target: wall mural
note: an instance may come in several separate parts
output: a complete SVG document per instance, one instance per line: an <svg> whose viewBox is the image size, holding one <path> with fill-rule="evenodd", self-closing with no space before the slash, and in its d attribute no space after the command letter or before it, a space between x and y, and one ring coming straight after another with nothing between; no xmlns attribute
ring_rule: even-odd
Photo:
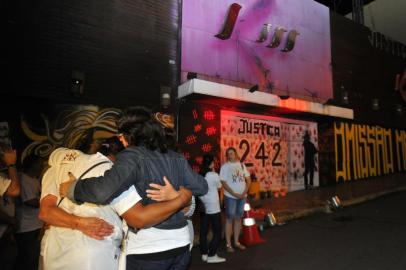
<svg viewBox="0 0 406 270"><path fill-rule="evenodd" d="M275 193L283 193L296 190L304 189L304 161L303 136L307 130L311 136L311 140L317 148L318 140L316 123L293 120L262 115L257 115L226 111L221 111L221 161L225 163L225 152L228 147L232 147L236 148L240 159L251 173L260 183L260 189L264 191L272 190ZM319 186L318 168L318 163L316 160L316 170L314 176L314 182L315 186Z"/></svg>
<svg viewBox="0 0 406 270"><path fill-rule="evenodd" d="M52 119L46 115L41 115L43 123L43 132L37 133L23 115L21 118L21 127L24 134L32 141L23 151L22 156L22 160L28 155L33 153L42 157L47 157L55 148L62 147L73 148L89 129L94 129L94 139L98 139L110 137L117 133L116 119L121 110L114 108L109 108L101 109L96 106L69 106L57 112L56 118Z"/></svg>
<svg viewBox="0 0 406 270"><path fill-rule="evenodd" d="M379 126L374 126L335 122L334 127L335 150L336 170L336 181L346 181L382 175L406 170L406 130L391 129L383 128Z"/></svg>
<svg viewBox="0 0 406 270"><path fill-rule="evenodd" d="M102 108L90 105L84 105L64 106L60 105L55 108L56 116L41 114L42 124L39 128L38 123L34 124L30 123L24 115L21 118L21 128L23 133L30 141L22 152L21 161L28 155L32 153L42 157L48 157L54 149L61 147L74 148L78 143L87 133L91 128L93 131L93 140L100 140L109 138L117 134L117 129L116 122L117 118L122 111L117 108ZM154 116L164 127L170 130L174 129L173 115L164 114L160 112L155 112Z"/></svg>

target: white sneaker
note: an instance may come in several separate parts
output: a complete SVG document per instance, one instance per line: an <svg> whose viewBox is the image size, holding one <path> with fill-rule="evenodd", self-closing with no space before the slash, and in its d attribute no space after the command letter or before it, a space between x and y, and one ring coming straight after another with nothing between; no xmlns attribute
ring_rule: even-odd
<svg viewBox="0 0 406 270"><path fill-rule="evenodd" d="M221 257L220 257L216 254L217 255L207 257L207 263L221 263L226 261L226 259Z"/></svg>
<svg viewBox="0 0 406 270"><path fill-rule="evenodd" d="M202 261L206 262L208 258L208 255L206 254L205 254L201 255L201 257Z"/></svg>

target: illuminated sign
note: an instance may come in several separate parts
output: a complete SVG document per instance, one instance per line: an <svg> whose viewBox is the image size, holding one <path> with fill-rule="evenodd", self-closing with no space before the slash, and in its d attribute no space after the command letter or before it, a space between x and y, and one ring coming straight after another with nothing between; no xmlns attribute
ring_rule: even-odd
<svg viewBox="0 0 406 270"><path fill-rule="evenodd" d="M250 0L233 1L229 0L183 0L182 5L182 41L181 64L182 77L186 80L189 72L198 74L210 80L217 80L228 84L249 86L258 85L258 91L270 92L275 94L310 100L316 102L323 102L333 97L332 88L330 21L328 8L311 0L258 1Z"/></svg>

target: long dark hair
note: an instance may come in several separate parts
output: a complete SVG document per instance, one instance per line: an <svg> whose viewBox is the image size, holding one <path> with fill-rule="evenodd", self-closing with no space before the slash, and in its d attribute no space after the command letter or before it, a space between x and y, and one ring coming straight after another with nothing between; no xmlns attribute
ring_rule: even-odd
<svg viewBox="0 0 406 270"><path fill-rule="evenodd" d="M164 153L167 152L167 148L165 136L165 133L162 126L153 118L151 113L146 107L131 107L123 111L123 112L117 123L119 133L122 133L125 138L130 146L144 146L148 149L153 151L157 149Z"/></svg>
<svg viewBox="0 0 406 270"><path fill-rule="evenodd" d="M213 170L210 167L211 163L214 161L214 157L211 155L204 155L203 158L202 166L201 166L199 174L200 173L203 177L209 172Z"/></svg>

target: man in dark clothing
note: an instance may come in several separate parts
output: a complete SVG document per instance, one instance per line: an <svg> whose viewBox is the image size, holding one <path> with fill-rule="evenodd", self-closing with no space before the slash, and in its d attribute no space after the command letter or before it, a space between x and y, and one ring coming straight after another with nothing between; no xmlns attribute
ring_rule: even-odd
<svg viewBox="0 0 406 270"><path fill-rule="evenodd" d="M304 136L304 140L303 144L304 148L305 167L304 178L305 190L313 188L313 180L315 168L315 156L317 152L317 150L313 143L310 140L310 135L308 131L307 130ZM309 180L309 175L310 177L310 183Z"/></svg>
<svg viewBox="0 0 406 270"><path fill-rule="evenodd" d="M207 183L204 178L193 171L183 156L173 151L167 149L164 130L146 108L134 107L125 111L118 122L118 129L120 133L120 139L126 149L119 154L114 165L103 177L89 178L85 181L78 181L69 186L67 185L61 186L62 191L68 188L67 195L72 201L80 202L89 202L99 204L104 204L108 203L132 185L136 187L144 205L155 203L154 194L160 192L150 189L156 184L165 185L163 179L164 175L169 178L174 188L178 189L183 186L188 189L196 196L206 195L208 188ZM141 230L129 237L129 246L127 258L127 269L143 267L153 269L186 269L190 255L189 248L187 223L183 213L179 211L163 222L151 228Z"/></svg>

